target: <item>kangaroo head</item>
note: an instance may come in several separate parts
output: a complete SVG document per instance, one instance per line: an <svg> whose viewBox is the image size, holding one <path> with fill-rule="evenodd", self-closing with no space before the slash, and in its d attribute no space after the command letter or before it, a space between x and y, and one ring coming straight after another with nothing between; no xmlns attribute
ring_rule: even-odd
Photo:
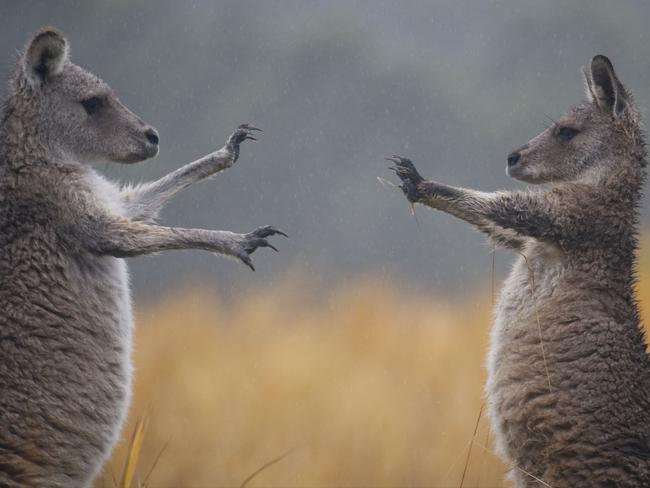
<svg viewBox="0 0 650 488"><path fill-rule="evenodd" d="M155 156L158 151L159 138L155 129L148 125L121 103L108 85L100 79L69 60L67 41L60 32L52 28L43 28L35 34L23 52L14 81L14 96L20 96L23 100L19 110L14 111L15 116L24 118L23 126L32 125L31 129L49 151L60 157L82 162L105 160L124 163L133 163Z"/></svg>
<svg viewBox="0 0 650 488"><path fill-rule="evenodd" d="M637 115L631 96L619 80L609 59L601 54L593 58L590 68L584 70L587 101L572 108L551 126L509 155L507 159L507 174L516 179L530 183L543 183L567 181L597 182L618 164L623 164L616 155L626 152L621 146L630 143L626 140L624 127L638 125Z"/></svg>

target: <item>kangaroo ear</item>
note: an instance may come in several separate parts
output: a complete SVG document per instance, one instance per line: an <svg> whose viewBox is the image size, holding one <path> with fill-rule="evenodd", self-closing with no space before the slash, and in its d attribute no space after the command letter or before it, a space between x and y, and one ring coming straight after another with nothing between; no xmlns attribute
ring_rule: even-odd
<svg viewBox="0 0 650 488"><path fill-rule="evenodd" d="M48 27L44 28L37 32L29 43L24 53L22 63L25 76L33 86L40 86L61 72L65 63L68 58L68 43L61 33L56 29Z"/></svg>
<svg viewBox="0 0 650 488"><path fill-rule="evenodd" d="M593 99L597 104L601 110L610 112L616 115L620 114L627 106L628 94L625 88L619 80L609 59L602 55L597 55L592 59L591 68L591 75L588 79L587 83Z"/></svg>

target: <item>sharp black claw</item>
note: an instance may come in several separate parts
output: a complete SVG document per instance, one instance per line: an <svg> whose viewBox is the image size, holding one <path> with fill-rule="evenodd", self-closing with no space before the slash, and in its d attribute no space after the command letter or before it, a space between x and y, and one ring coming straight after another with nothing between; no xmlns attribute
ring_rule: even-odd
<svg viewBox="0 0 650 488"><path fill-rule="evenodd" d="M239 257L241 261L245 264L253 271L255 271L255 268L250 259L247 255L240 255Z"/></svg>
<svg viewBox="0 0 650 488"><path fill-rule="evenodd" d="M282 235L288 238L288 235L282 231L271 226L266 226L258 228L251 233L257 237L265 238L274 235Z"/></svg>
<svg viewBox="0 0 650 488"><path fill-rule="evenodd" d="M401 184L397 185L403 192L411 203L414 203L418 201L418 184L424 180L419 173L411 160L394 154L390 157L386 157L385 159L395 164L387 168L394 172L401 181Z"/></svg>
<svg viewBox="0 0 650 488"><path fill-rule="evenodd" d="M267 237L270 233L270 226L265 226L255 229L252 233L252 235L261 238Z"/></svg>
<svg viewBox="0 0 650 488"><path fill-rule="evenodd" d="M275 252L279 252L279 251L276 247L271 244L267 242L266 245L266 247L268 247L275 251Z"/></svg>

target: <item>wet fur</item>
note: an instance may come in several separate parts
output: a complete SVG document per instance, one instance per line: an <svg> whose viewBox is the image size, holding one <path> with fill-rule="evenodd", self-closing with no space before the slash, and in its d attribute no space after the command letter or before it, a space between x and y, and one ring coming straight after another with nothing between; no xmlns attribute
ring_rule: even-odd
<svg viewBox="0 0 650 488"><path fill-rule="evenodd" d="M608 59L597 55L585 72L588 100L570 110L558 122L520 148L517 163L508 168L510 176L532 183L547 183L545 190L485 193L423 180L409 159L391 157L408 199L457 216L488 234L498 245L516 251L518 258L502 289L495 312L488 363L487 401L498 452L512 468L511 475L517 487L548 485L554 487L637 487L650 485L650 367L634 292L638 213L646 163L645 139L634 100L618 79ZM559 136L562 127L577 128L579 134L566 142Z"/></svg>
<svg viewBox="0 0 650 488"><path fill-rule="evenodd" d="M133 321L126 263L122 258L171 249L203 249L237 258L252 267L250 256L258 247L270 247L266 238L281 232L266 226L247 234L208 230L161 227L152 222L162 207L176 192L229 167L238 159L240 142L251 138L251 126L239 126L223 148L154 182L122 188L103 178L88 163L94 161L137 162L157 154L157 133L125 107L103 81L69 61L67 40L56 29L46 28L36 33L27 45L13 74L0 123L0 486L11 488L29 486L73 488L90 486L119 438L131 395L131 342ZM83 103L95 96L102 96L99 110L87 111Z"/></svg>

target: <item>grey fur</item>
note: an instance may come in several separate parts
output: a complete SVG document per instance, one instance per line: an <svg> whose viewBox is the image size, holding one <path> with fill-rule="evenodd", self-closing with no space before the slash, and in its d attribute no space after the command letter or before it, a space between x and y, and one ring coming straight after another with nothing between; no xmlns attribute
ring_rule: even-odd
<svg viewBox="0 0 650 488"><path fill-rule="evenodd" d="M409 160L396 156L391 158L408 200L450 213L478 227L500 245L515 250L520 256L504 285L496 309L488 361L487 395L489 411L499 453L511 466L515 486L587 487L650 487L650 369L634 291L638 209L645 174L646 152L640 117L633 100L618 79L608 58L596 56L585 73L588 100L573 108L557 122L510 156L509 175L530 183L548 183L544 190L488 193L451 187L423 179Z"/></svg>
<svg viewBox="0 0 650 488"><path fill-rule="evenodd" d="M68 43L57 29L45 28L35 34L24 51L11 81L0 125L0 486L87 487L98 473L117 440L127 412L131 391L131 351L132 317L126 265L121 258L172 249L202 249L238 258L252 268L250 254L260 247L271 247L266 238L282 232L266 226L247 234L218 231L161 227L152 222L163 204L178 191L229 167L238 159L240 142L252 138L252 126L239 126L223 148L152 183L121 189L97 174L87 163L98 160L133 163L157 155L158 134L123 105L105 83L68 60Z"/></svg>

